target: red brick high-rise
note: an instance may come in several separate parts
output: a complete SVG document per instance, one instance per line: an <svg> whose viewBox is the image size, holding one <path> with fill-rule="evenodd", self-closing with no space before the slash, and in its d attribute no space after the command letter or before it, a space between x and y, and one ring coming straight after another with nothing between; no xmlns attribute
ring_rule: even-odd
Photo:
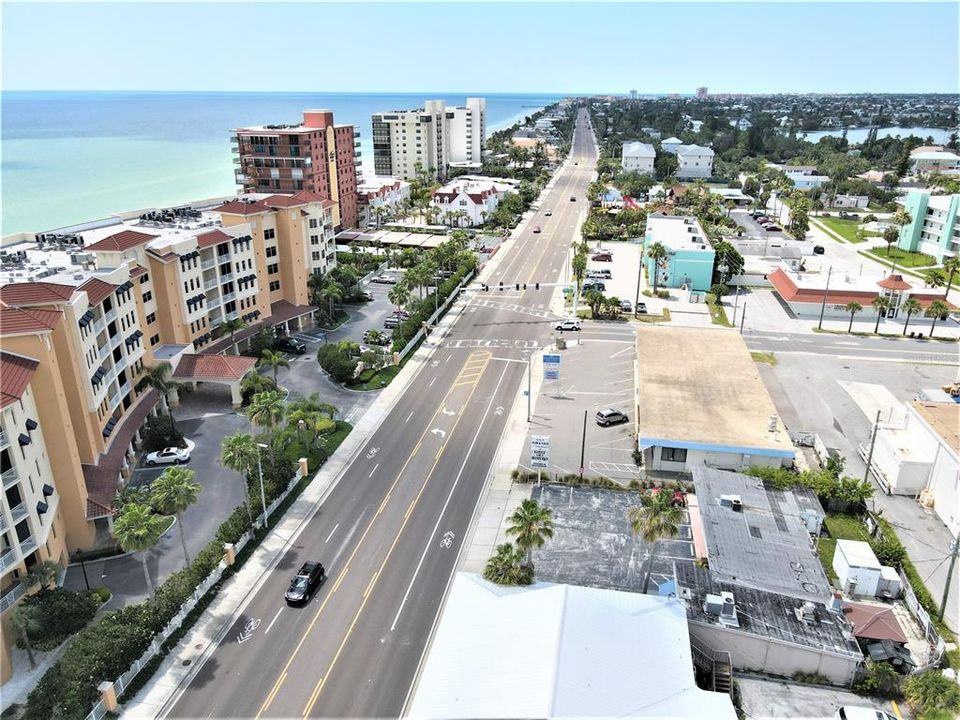
<svg viewBox="0 0 960 720"><path fill-rule="evenodd" d="M236 179L246 192L271 193L295 193L306 189L338 204L335 225L354 228L357 224L357 188L360 159L358 132L350 125L335 125L332 110L305 110L302 123L294 125L273 124L238 128L233 131L234 152L239 154Z"/></svg>

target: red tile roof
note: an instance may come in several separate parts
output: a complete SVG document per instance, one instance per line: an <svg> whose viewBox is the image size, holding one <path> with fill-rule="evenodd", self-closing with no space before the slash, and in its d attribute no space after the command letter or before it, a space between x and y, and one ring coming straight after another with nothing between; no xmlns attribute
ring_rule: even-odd
<svg viewBox="0 0 960 720"><path fill-rule="evenodd" d="M238 380L242 378L256 366L257 359L252 357L214 354L188 354L182 356L176 368L171 377L179 381L190 380Z"/></svg>
<svg viewBox="0 0 960 720"><path fill-rule="evenodd" d="M86 250L95 252L100 251L124 251L142 245L159 236L132 230L124 230L120 232L105 238L92 245L86 246Z"/></svg>
<svg viewBox="0 0 960 720"><path fill-rule="evenodd" d="M28 282L4 285L0 290L0 299L5 305L13 307L20 306L31 306L53 304L59 304L70 300L75 290L74 286L44 282Z"/></svg>
<svg viewBox="0 0 960 720"><path fill-rule="evenodd" d="M38 361L31 358L0 351L0 409L4 408L20 399L29 384L36 369L39 365Z"/></svg>
<svg viewBox="0 0 960 720"><path fill-rule="evenodd" d="M232 236L218 229L196 235L197 242L199 248L204 248L212 246L231 240Z"/></svg>
<svg viewBox="0 0 960 720"><path fill-rule="evenodd" d="M912 286L903 279L902 275L897 274L893 275L890 275L877 283L879 287L892 290L906 290L911 289Z"/></svg>
<svg viewBox="0 0 960 720"><path fill-rule="evenodd" d="M92 306L98 305L115 290L117 286L103 281L96 278L91 278L78 287L78 289L87 292L89 304Z"/></svg>
<svg viewBox="0 0 960 720"><path fill-rule="evenodd" d="M862 603L844 602L842 606L844 616L853 628L854 635L858 638L874 640L890 640L897 643L905 644L908 640L892 609L888 607Z"/></svg>
<svg viewBox="0 0 960 720"><path fill-rule="evenodd" d="M302 201L303 202L329 202L332 204L336 204L329 200L328 200L321 195L307 190L302 190L293 195L294 198Z"/></svg>
<svg viewBox="0 0 960 720"><path fill-rule="evenodd" d="M147 269L137 264L132 267L130 271L130 277L135 278L147 273Z"/></svg>
<svg viewBox="0 0 960 720"><path fill-rule="evenodd" d="M12 308L0 306L0 335L14 335L18 334L42 332L53 329L62 316L60 311L48 310Z"/></svg>
<svg viewBox="0 0 960 720"><path fill-rule="evenodd" d="M257 214L270 211L270 207L258 201L252 202L230 201L215 210L215 212L230 214L242 215Z"/></svg>
<svg viewBox="0 0 960 720"><path fill-rule="evenodd" d="M287 195L273 195L260 201L265 205L272 208L281 207L293 207L305 204L308 201L299 200Z"/></svg>

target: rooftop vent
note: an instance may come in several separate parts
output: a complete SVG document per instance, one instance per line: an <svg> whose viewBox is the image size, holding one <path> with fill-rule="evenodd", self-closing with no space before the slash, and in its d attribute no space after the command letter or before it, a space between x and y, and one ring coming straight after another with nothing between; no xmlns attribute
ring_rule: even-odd
<svg viewBox="0 0 960 720"><path fill-rule="evenodd" d="M796 616L799 621L808 624L812 624L816 623L815 604L811 601L807 601L794 610Z"/></svg>
<svg viewBox="0 0 960 720"><path fill-rule="evenodd" d="M734 597L732 593L724 591L720 593L721 603L721 609L719 614L720 622L724 625L732 627L739 627L739 623L737 615Z"/></svg>
<svg viewBox="0 0 960 720"><path fill-rule="evenodd" d="M729 507L735 512L742 512L743 506L741 498L739 495L721 495L718 502L721 507Z"/></svg>

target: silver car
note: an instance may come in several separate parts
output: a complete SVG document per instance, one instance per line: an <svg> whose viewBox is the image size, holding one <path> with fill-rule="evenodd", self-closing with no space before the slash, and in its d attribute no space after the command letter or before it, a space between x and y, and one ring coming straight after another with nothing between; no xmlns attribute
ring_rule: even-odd
<svg viewBox="0 0 960 720"><path fill-rule="evenodd" d="M154 466L160 464L180 464L189 461L191 452L187 449L174 447L168 447L148 454L145 461L147 466Z"/></svg>

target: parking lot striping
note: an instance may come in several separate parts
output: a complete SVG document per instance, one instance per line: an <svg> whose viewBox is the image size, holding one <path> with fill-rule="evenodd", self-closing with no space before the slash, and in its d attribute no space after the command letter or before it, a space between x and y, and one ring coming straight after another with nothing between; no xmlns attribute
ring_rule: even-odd
<svg viewBox="0 0 960 720"><path fill-rule="evenodd" d="M282 607L278 609L275 615L268 625L264 632L264 635L268 634L273 625L276 621L281 613L283 609Z"/></svg>
<svg viewBox="0 0 960 720"><path fill-rule="evenodd" d="M377 463L370 472L368 476L368 477L372 477L372 476L379 466L379 463Z"/></svg>
<svg viewBox="0 0 960 720"><path fill-rule="evenodd" d="M622 349L617 351L609 356L609 359L613 359L625 353L630 351L631 348L624 348Z"/></svg>
<svg viewBox="0 0 960 720"><path fill-rule="evenodd" d="M337 523L326 538L325 543L328 543L335 533L339 526L339 523Z"/></svg>
<svg viewBox="0 0 960 720"><path fill-rule="evenodd" d="M625 393L623 391L617 392L589 391L567 391L566 395L591 395L608 396L625 397Z"/></svg>

